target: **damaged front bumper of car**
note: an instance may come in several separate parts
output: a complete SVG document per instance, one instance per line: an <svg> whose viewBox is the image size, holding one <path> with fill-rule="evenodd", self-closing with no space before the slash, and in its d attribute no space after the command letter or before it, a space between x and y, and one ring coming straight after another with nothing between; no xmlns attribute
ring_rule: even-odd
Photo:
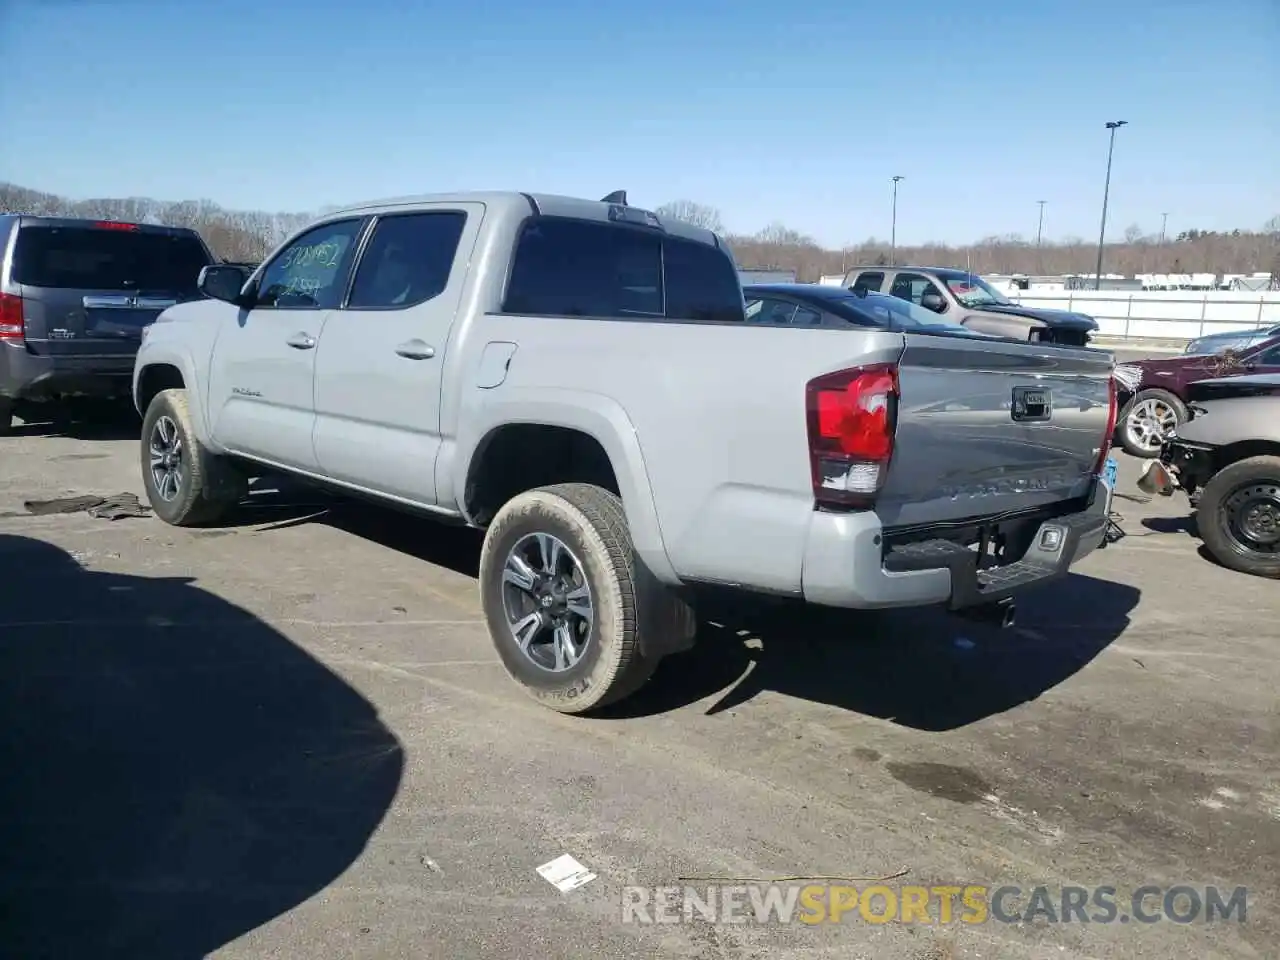
<svg viewBox="0 0 1280 960"><path fill-rule="evenodd" d="M1197 493L1213 474L1213 448L1173 436L1163 442L1159 458L1146 461L1138 481L1138 486L1144 493L1170 496L1179 489L1185 492L1194 500Z"/></svg>

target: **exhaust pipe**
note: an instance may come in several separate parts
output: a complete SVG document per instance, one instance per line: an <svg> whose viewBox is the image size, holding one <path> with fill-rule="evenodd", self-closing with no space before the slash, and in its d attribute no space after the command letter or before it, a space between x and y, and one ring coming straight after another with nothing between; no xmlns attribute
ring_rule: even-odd
<svg viewBox="0 0 1280 960"><path fill-rule="evenodd" d="M1016 623L1016 605L1013 598L1007 598L997 602L965 609L957 612L961 617L977 622L994 625L1004 629L1013 628Z"/></svg>

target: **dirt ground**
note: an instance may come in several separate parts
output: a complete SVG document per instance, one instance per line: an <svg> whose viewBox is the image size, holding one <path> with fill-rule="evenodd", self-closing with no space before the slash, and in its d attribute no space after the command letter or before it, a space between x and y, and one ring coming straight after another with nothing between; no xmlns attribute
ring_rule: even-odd
<svg viewBox="0 0 1280 960"><path fill-rule="evenodd" d="M1224 571L1198 554L1183 500L1116 501L1127 537L1085 561L1071 578L1022 602L1017 627L1004 632L927 612L835 616L736 601L708 611L697 650L667 661L641 697L605 718L569 719L536 706L504 675L479 617L474 576L479 542L472 534L376 509L292 494L261 493L234 526L192 533L154 520L27 515L24 500L141 491L135 431L31 425L0 441L0 816L0 955L16 957L279 958L899 958L1274 957L1280 934L1280 593L1275 584ZM1117 887L1121 914L1141 886L1248 887L1246 922L871 923L852 912L841 924L623 924L623 887L679 885L682 877L886 877L888 884ZM534 870L568 852L597 878L562 894ZM1120 492L1133 495L1134 463L1124 462Z"/></svg>

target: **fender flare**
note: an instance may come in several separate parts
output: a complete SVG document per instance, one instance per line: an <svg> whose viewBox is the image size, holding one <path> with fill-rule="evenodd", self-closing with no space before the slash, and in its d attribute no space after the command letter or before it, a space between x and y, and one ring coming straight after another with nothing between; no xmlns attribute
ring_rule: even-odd
<svg viewBox="0 0 1280 960"><path fill-rule="evenodd" d="M140 387L146 369L155 366L172 366L180 371L188 393L188 404L193 426L202 445L217 452L221 449L213 442L202 390L202 380L197 372L197 366L189 351L174 344L147 344L138 354L133 374L132 395L134 406L140 416L145 417L146 411L141 405Z"/></svg>
<svg viewBox="0 0 1280 960"><path fill-rule="evenodd" d="M571 390L506 388L500 396L484 397L480 404L464 405L456 443L444 447L437 471L437 481L442 503L450 494L469 523L475 523L465 504L468 477L477 456L482 455L488 440L502 427L515 424L543 425L576 430L594 438L606 452L617 479L636 554L657 579L672 586L681 582L666 551L654 498L636 428L620 404L605 395Z"/></svg>

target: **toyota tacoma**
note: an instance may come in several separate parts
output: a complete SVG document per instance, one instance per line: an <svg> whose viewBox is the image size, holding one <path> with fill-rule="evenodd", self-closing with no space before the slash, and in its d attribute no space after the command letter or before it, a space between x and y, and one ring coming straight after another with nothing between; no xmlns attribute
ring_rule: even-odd
<svg viewBox="0 0 1280 960"><path fill-rule="evenodd" d="M694 643L693 601L702 585L736 588L848 609L941 605L1011 620L1011 602L1022 590L1058 578L1102 541L1111 490L1102 477L1116 412L1111 355L976 337L961 330L814 329L749 324L733 255L714 233L628 205L622 191L597 201L516 192L431 196L367 204L328 214L285 242L250 275L235 265L209 266L199 278L206 299L165 310L143 340L134 372L134 399L143 417L140 464L149 501L160 518L179 527L215 522L245 495L248 477L281 472L401 508L484 529L478 592L493 643L511 676L540 702L574 714L626 697L647 680L660 658Z"/></svg>

